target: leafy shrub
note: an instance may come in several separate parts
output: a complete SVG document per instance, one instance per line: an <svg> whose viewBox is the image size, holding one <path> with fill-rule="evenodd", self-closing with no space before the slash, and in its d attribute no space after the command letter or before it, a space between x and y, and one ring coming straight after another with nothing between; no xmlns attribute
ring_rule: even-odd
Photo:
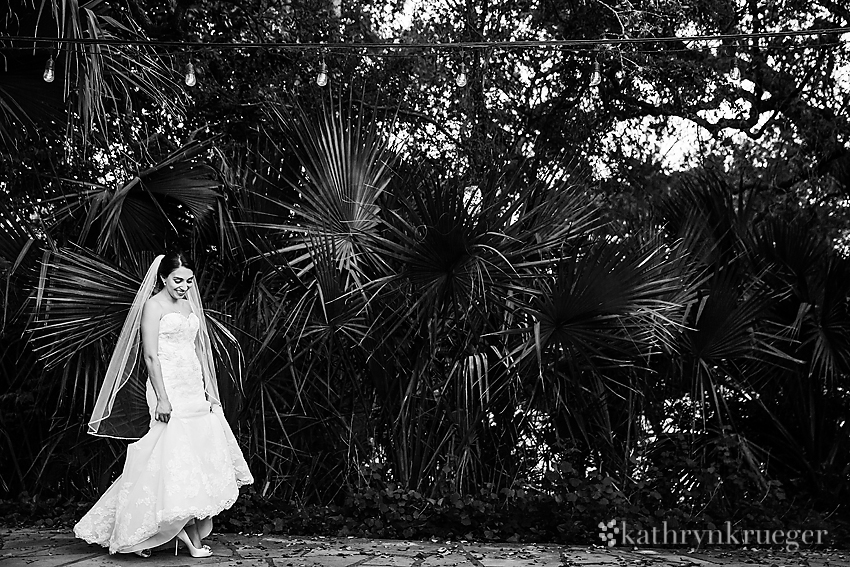
<svg viewBox="0 0 850 567"><path fill-rule="evenodd" d="M380 463L364 464L350 484L348 493L338 504L302 506L276 498L264 498L252 489L247 489L232 508L221 513L216 520L217 530L250 533L269 533L415 539L431 538L518 542L598 543L599 521L624 520L634 529L649 529L663 525L676 529L716 529L728 521L738 529L754 528L761 529L801 528L829 530L833 543L850 542L849 518L837 514L827 517L813 512L805 500L788 501L780 483L767 479L743 457L739 438L725 434L705 443L701 459L693 456L689 439L674 435L642 459L633 459L635 474L624 483L595 470L582 471L563 459L556 469L547 471L536 490L518 483L511 487L482 486L475 494L463 494L457 489L451 467L444 467L428 495L400 486L392 477L392 471ZM87 511L90 502L56 498L41 499L24 493L17 500L0 503L8 512L2 520L6 525L30 525L67 528Z"/></svg>
<svg viewBox="0 0 850 567"><path fill-rule="evenodd" d="M710 461L700 461L681 450L687 440L675 437L668 450L659 451L640 476L623 484L597 471L579 471L567 460L545 474L542 489L532 490L521 485L500 489L488 484L472 495L458 492L448 469L435 483L431 495L403 488L392 479L391 472L381 462L362 466L342 504L299 508L289 503L272 502L247 493L236 507L224 513L230 529L259 532L415 539L432 537L483 541L585 543L598 543L598 522L613 519L624 520L636 529L649 529L663 525L679 529L713 529L728 521L738 528L778 529L791 528L829 529L835 540L847 540L847 520L835 516L828 521L801 502L789 504L778 482L766 480L741 459L734 437L720 438L709 453Z"/></svg>

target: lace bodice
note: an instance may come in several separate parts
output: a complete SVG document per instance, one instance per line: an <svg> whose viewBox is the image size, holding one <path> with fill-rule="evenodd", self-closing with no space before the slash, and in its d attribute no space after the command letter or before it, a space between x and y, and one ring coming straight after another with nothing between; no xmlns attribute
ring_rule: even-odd
<svg viewBox="0 0 850 567"><path fill-rule="evenodd" d="M199 327L199 319L193 312L187 317L173 311L164 315L160 320L158 339L158 356L165 386L170 403L175 411L183 409L196 409L198 404L206 402L202 371L195 349L195 340Z"/></svg>
<svg viewBox="0 0 850 567"><path fill-rule="evenodd" d="M159 355L175 353L188 346L194 353L194 341L199 328L199 321L197 317L194 313L190 313L188 317L176 312L167 313L161 317L160 321L158 345Z"/></svg>

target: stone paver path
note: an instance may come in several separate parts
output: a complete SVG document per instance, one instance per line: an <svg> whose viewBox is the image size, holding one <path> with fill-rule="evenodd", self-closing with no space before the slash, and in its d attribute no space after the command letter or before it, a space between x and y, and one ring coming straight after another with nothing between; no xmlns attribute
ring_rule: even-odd
<svg viewBox="0 0 850 567"><path fill-rule="evenodd" d="M101 547L87 544L74 538L70 530L32 529L0 529L0 567L56 567L155 566L188 567L209 565L235 567L543 567L749 567L756 565L776 567L850 567L850 551L820 549L797 552L763 549L636 549L541 545L476 543L472 542L370 540L350 538L314 537L249 536L236 534L215 534L206 541L215 553L209 558L193 559L183 547L175 557L173 547L160 548L148 559L122 554L111 556Z"/></svg>

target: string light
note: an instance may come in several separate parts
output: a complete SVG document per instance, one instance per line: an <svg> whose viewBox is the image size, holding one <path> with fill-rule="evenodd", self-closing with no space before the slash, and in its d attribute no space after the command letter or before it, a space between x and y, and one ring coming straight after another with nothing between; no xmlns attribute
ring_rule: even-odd
<svg viewBox="0 0 850 567"><path fill-rule="evenodd" d="M675 42L713 42L725 40L741 40L762 38L817 37L829 35L841 35L850 33L850 26L819 29L708 35L614 38L594 39L489 41L403 43L399 41L388 41L370 44L369 48L375 50L419 50L424 48L437 49L468 49L491 48L499 49L558 48L577 48L587 50L606 45L653 44ZM3 41L19 41L33 43L52 43L82 45L110 45L174 47L181 49L191 48L224 49L268 48L285 49L301 51L313 49L352 51L364 47L342 42L336 44L318 43L270 42L210 42L201 44L179 41L108 39L100 38L52 38L29 36L3 36Z"/></svg>
<svg viewBox="0 0 850 567"><path fill-rule="evenodd" d="M727 75L730 81L737 84L741 81L741 71L737 52L738 46L737 41L728 47L727 55L731 56L731 65Z"/></svg>
<svg viewBox="0 0 850 567"><path fill-rule="evenodd" d="M48 83L52 83L55 79L55 64L52 54L47 61L45 65L43 76L43 80Z"/></svg>
<svg viewBox="0 0 850 567"><path fill-rule="evenodd" d="M315 80L316 84L320 87L325 87L328 83L329 80L326 63L324 59L322 59L320 69L317 75Z"/></svg>
<svg viewBox="0 0 850 567"><path fill-rule="evenodd" d="M593 68L590 79L589 86L592 88L597 87L601 84L602 80L601 72L600 68L600 64L597 59L593 64Z"/></svg>
<svg viewBox="0 0 850 567"><path fill-rule="evenodd" d="M738 59L736 56L733 60L732 65L728 74L729 79L733 82L736 83L740 82L741 78L742 77Z"/></svg>
<svg viewBox="0 0 850 567"><path fill-rule="evenodd" d="M375 53L383 57L393 56L394 52L415 49L502 49L555 49L573 51L577 53L597 50L600 46L605 47L648 44L713 42L729 40L736 44L738 40L766 38L822 37L834 34L842 38L850 32L850 26L819 29L708 35L618 38L562 40L535 40L403 43L395 41L370 44L368 48L381 53ZM53 38L29 36L3 36L4 49L32 49L32 47L16 46L15 41L38 44L49 43L78 46L117 46L190 48L204 51L254 48L305 51L317 49L323 51L347 51L365 48L342 42L337 44L319 43L263 42L211 42L202 44L179 41L109 39L99 38ZM763 49L777 51L834 48L848 45L848 41L841 39L833 42L808 45L767 45ZM681 48L641 50L639 46L634 53L659 54L690 52L693 48ZM47 83L55 80L55 62L52 54L45 66L43 77ZM190 87L198 83L193 65L190 61L186 66L185 83ZM736 59L729 71L728 78L736 82L741 80L740 62ZM602 79L597 60L591 75L590 86L598 86ZM461 71L454 80L460 88L468 83L465 66L461 65ZM323 78L321 71L316 79L320 85ZM323 60L324 79L327 79L326 67Z"/></svg>
<svg viewBox="0 0 850 567"><path fill-rule="evenodd" d="M192 87L197 84L197 80L193 63L190 60L185 67L185 76L184 81L187 87Z"/></svg>
<svg viewBox="0 0 850 567"><path fill-rule="evenodd" d="M459 72L455 79L455 84L456 82L457 87L462 88L467 86L468 82L468 78L467 76L465 64L461 63L460 71Z"/></svg>

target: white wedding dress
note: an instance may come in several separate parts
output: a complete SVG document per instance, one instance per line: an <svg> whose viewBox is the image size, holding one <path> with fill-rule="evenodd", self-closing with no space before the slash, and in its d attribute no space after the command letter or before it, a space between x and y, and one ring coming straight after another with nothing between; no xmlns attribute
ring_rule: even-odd
<svg viewBox="0 0 850 567"><path fill-rule="evenodd" d="M236 501L240 486L253 483L253 479L234 436L218 404L211 404L206 398L200 363L195 352L195 339L200 322L194 312L187 317L179 313L168 313L161 318L158 339L158 354L166 391L173 409L168 424L152 419L157 400L148 380L147 397L152 418L150 430L139 440L129 445L123 473L74 527L76 537L110 548L109 553L126 553L155 547L173 540L186 523L194 519L202 539L211 533L213 516L228 508Z"/></svg>

